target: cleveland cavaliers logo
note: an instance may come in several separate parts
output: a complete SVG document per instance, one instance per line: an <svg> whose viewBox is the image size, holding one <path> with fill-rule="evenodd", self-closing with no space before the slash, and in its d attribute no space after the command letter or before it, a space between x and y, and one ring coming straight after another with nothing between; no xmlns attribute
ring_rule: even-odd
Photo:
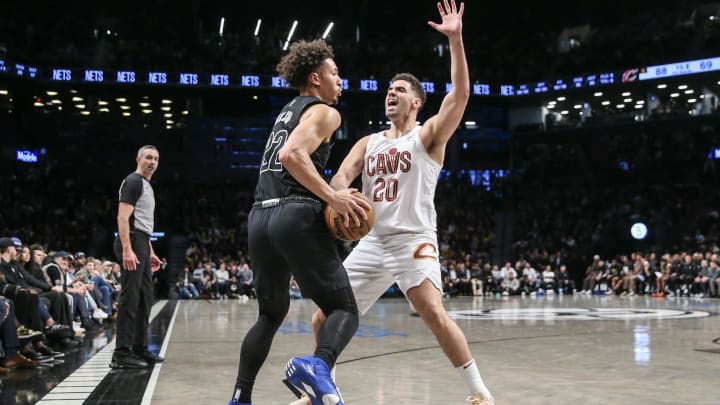
<svg viewBox="0 0 720 405"><path fill-rule="evenodd" d="M433 244L429 243L424 243L417 247L414 253L414 258L418 260L437 260L438 256L437 249Z"/></svg>
<svg viewBox="0 0 720 405"><path fill-rule="evenodd" d="M398 151L397 148L392 148L386 153L380 153L373 155L368 155L366 158L365 168L368 176L394 174L399 171L404 172L408 172L411 167L412 154L408 151Z"/></svg>

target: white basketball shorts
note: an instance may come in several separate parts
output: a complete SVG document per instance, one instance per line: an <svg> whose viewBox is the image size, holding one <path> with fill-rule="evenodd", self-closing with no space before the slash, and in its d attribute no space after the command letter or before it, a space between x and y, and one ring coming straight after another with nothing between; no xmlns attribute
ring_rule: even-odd
<svg viewBox="0 0 720 405"><path fill-rule="evenodd" d="M421 284L425 279L429 279L440 292L442 288L436 233L426 234L395 235L384 238L363 238L348 256L344 262L357 303L360 314L365 314L369 309L393 283L397 283L399 287L406 296L408 290Z"/></svg>

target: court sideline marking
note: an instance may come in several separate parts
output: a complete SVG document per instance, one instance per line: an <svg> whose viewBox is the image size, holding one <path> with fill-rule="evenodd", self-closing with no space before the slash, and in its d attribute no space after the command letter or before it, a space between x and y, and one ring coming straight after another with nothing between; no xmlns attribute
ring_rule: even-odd
<svg viewBox="0 0 720 405"><path fill-rule="evenodd" d="M100 384L110 371L109 365L115 346L115 335L112 341L100 350L81 366L59 383L42 398L37 404L44 405L50 405L62 403L64 405L82 405L85 401ZM167 300L160 300L153 305L148 323L151 323L167 304ZM147 386L154 389L160 365L156 364L150 382ZM171 321L164 340L161 355L165 352L173 326ZM173 322L177 311L177 305L172 318Z"/></svg>
<svg viewBox="0 0 720 405"><path fill-rule="evenodd" d="M159 363L154 366L141 403L141 405L150 405L156 387L160 372L163 363ZM164 357L168 347L170 338L171 337L174 325L180 304L180 302L178 302L174 309L172 317L164 337L162 346L159 353L159 356Z"/></svg>

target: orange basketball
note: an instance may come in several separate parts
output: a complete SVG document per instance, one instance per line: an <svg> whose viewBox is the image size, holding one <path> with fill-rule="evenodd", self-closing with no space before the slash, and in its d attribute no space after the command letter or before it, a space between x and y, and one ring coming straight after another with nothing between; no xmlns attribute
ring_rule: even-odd
<svg viewBox="0 0 720 405"><path fill-rule="evenodd" d="M366 196L359 192L355 192L354 194L358 194L371 204L371 209L367 210L368 219L365 221L360 217L361 224L357 227L352 219L350 221L350 227L346 227L344 224L342 215L339 214L328 204L325 209L325 220L328 228L333 236L337 239L348 241L356 241L368 234L374 223L375 217L374 209L372 208L372 204Z"/></svg>

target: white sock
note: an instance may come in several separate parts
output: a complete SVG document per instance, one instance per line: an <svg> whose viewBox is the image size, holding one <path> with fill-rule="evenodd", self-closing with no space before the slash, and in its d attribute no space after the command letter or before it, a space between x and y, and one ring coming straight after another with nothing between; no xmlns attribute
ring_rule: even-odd
<svg viewBox="0 0 720 405"><path fill-rule="evenodd" d="M471 395L479 393L486 398L492 398L492 395L484 383L480 375L478 368L474 359L471 360L456 369L460 374L469 390Z"/></svg>
<svg viewBox="0 0 720 405"><path fill-rule="evenodd" d="M332 381L335 382L336 380L336 367L334 366L331 370L330 372Z"/></svg>

